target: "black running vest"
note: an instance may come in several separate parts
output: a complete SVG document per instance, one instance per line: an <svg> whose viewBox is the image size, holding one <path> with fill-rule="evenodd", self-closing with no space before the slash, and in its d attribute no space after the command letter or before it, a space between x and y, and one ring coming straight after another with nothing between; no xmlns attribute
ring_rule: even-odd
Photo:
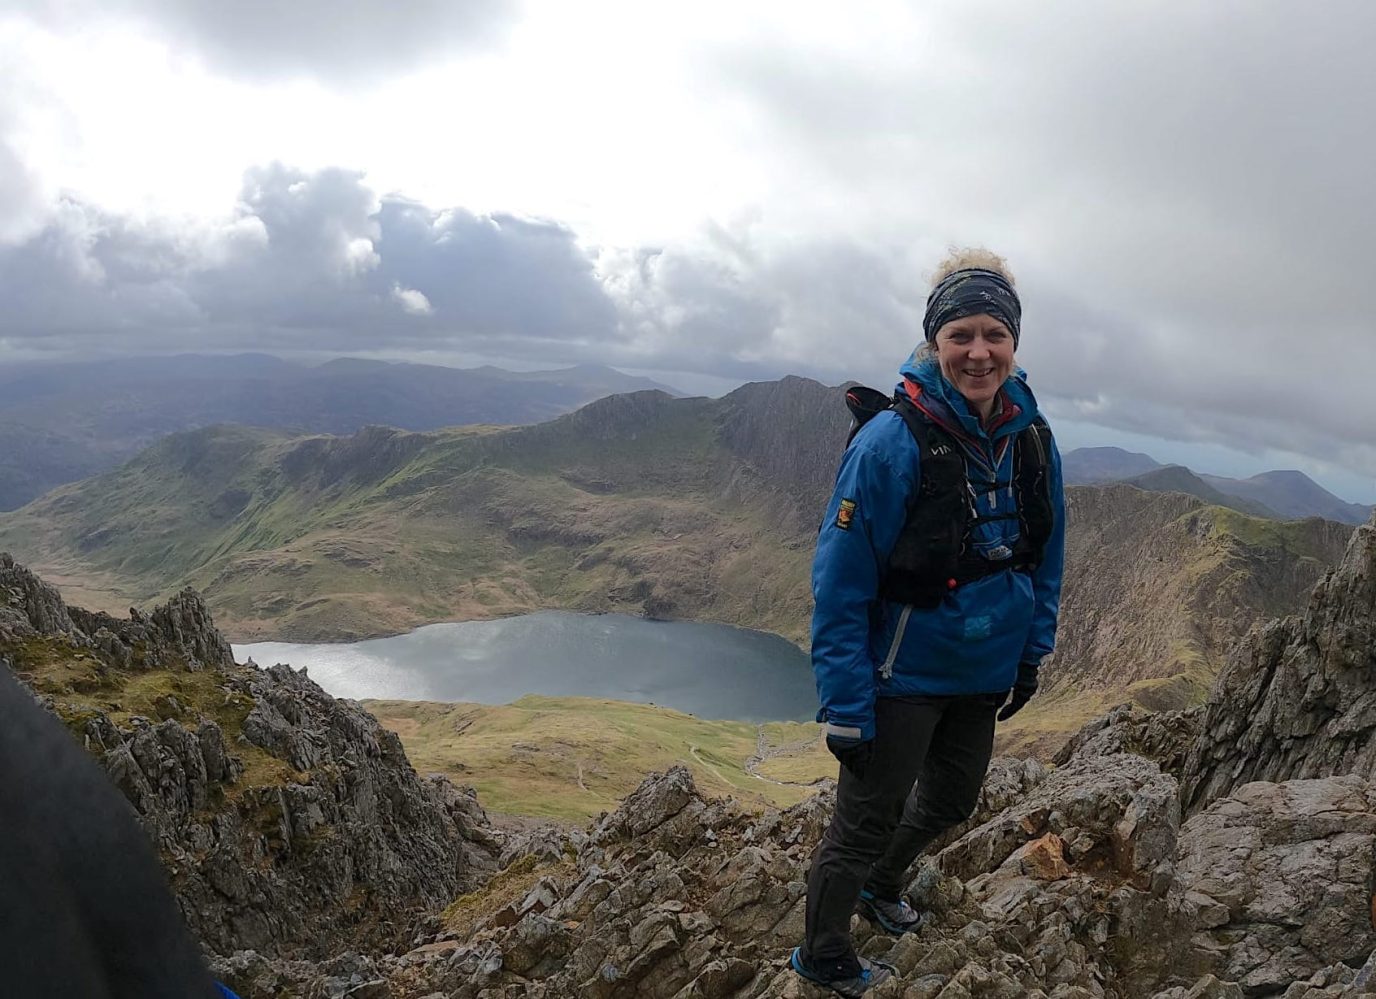
<svg viewBox="0 0 1376 999"><path fill-rule="evenodd" d="M873 389L857 386L847 390L847 403L854 418L850 439L875 414L891 407L902 417L919 449L920 489L908 500L906 520L881 576L879 594L883 599L922 608L936 607L949 592L966 583L1006 570L1030 573L1039 566L1054 525L1049 478L1052 441L1048 425L1040 416L1017 436L1012 446L1015 509L981 516L976 509L976 487L969 481L964 452L951 435L922 414L901 391L890 398ZM978 525L1003 519L1019 520L1019 537L1007 558L992 561L968 549L970 533ZM986 492L1005 489L1010 482L998 481L979 488Z"/></svg>

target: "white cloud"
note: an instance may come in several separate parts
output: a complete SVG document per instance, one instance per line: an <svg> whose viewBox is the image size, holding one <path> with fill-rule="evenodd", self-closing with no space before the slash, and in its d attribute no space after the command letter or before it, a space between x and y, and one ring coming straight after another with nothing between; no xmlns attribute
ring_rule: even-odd
<svg viewBox="0 0 1376 999"><path fill-rule="evenodd" d="M433 315L433 308L427 297L417 289L403 288L398 284L394 284L392 290L392 297L406 313L414 315Z"/></svg>
<svg viewBox="0 0 1376 999"><path fill-rule="evenodd" d="M1376 144L1366 128L1376 68L1366 51L1376 7L1346 0L1310 12L1276 1L1114 6L1072 0L1020 6L1000 3L724 3L493 6L470 24L458 5L408 7L396 26L389 5L344 4L336 24L312 18L310 3L279 14L244 6L121 0L107 14L59 21L46 2L0 24L0 242L25 243L0 254L0 287L17 296L0 333L11 342L69 344L99 336L153 344L177 334L260 348L373 341L548 360L596 360L718 378L772 377L787 372L884 382L917 337L927 272L947 243L985 243L1009 255L1025 297L1027 327L1020 357L1051 410L1114 429L1257 450L1280 447L1376 474L1369 438L1376 407L1366 385L1376 354L1365 291L1376 200L1367 196ZM251 36L273 17L298 17L259 46ZM412 291L430 308L406 313Z"/></svg>

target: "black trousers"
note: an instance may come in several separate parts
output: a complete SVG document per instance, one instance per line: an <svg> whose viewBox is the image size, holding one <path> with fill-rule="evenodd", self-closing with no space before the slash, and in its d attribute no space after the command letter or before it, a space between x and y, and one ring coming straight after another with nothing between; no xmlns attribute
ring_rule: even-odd
<svg viewBox="0 0 1376 999"><path fill-rule="evenodd" d="M973 815L991 756L997 708L1004 696L983 694L970 696L881 698L876 703L876 737L874 751L863 781L841 766L834 816L814 854L807 887L806 934L802 957L811 963L831 961L853 953L849 924L862 890L867 887L879 898L898 899L908 867L941 832Z"/></svg>

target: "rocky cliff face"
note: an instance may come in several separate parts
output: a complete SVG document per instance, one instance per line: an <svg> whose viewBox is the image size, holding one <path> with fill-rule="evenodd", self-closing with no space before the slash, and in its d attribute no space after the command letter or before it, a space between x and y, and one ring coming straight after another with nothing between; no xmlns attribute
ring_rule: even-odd
<svg viewBox="0 0 1376 999"><path fill-rule="evenodd" d="M739 460L772 486L786 508L791 527L810 536L820 523L831 494L851 419L841 387L828 387L810 379L790 375L778 381L747 384L724 397L718 420L720 439Z"/></svg>
<svg viewBox="0 0 1376 999"><path fill-rule="evenodd" d="M97 617L70 610L27 571L0 561L0 649L105 764L161 845L187 918L217 957L216 972L248 999L283 996L484 999L579 997L677 999L821 996L787 969L787 954L802 936L806 866L833 806L829 789L787 811L753 814L728 801L704 799L682 768L651 777L617 809L582 832L539 830L505 844L495 876L485 877L499 846L470 796L415 777L397 743L357 706L334 701L286 666L263 671L225 663L193 594L174 612L123 623L100 617L106 641L128 648L124 660L100 648L85 630ZM976 814L912 872L907 894L929 914L920 932L893 941L856 922L860 952L892 962L899 976L874 992L876 999L1243 999L1344 999L1376 990L1372 910L1376 867L1376 794L1359 736L1372 694L1373 528L1359 532L1341 566L1317 587L1305 617L1267 628L1229 667L1208 706L1156 717L1127 707L1085 728L1048 769L1031 760L996 760ZM1272 753L1311 779L1247 780L1275 765L1252 753ZM1227 693L1250 663L1259 688L1240 698ZM1322 724L1306 724L1285 705L1304 705Z"/></svg>
<svg viewBox="0 0 1376 999"><path fill-rule="evenodd" d="M1304 614L1271 623L1252 635L1230 659L1208 699L1202 719L1202 733L1191 749L1184 771L1185 804L1196 810L1250 780L1278 780L1334 774L1376 775L1376 523L1359 527L1341 562L1316 585Z"/></svg>
<svg viewBox="0 0 1376 999"><path fill-rule="evenodd" d="M327 955L350 941L378 947L406 933L417 914L435 909L486 879L501 844L470 789L457 789L441 778L422 779L412 770L397 737L356 704L332 699L304 675L281 665L266 670L237 666L199 597L189 590L146 616L136 612L126 621L65 606L56 592L6 555L0 555L0 661L28 683L106 769L160 849L186 921L210 951L224 953L248 947L266 954Z"/></svg>
<svg viewBox="0 0 1376 999"><path fill-rule="evenodd" d="M1060 766L1072 760L1127 753L1144 757L1153 761L1164 771L1179 778L1184 768L1187 757L1200 733L1203 705L1176 711L1154 712L1126 702L1116 707L1105 715L1087 723L1065 743L1052 759L1053 765Z"/></svg>
<svg viewBox="0 0 1376 999"><path fill-rule="evenodd" d="M1293 611L1325 570L1340 558L1351 532L1346 526L1320 521L1281 525L1243 519L1180 493L1151 493L1118 485L1068 490L1067 565L1056 654L1048 669L1048 688L1124 690L1137 682L1136 700L1154 709L1179 707L1206 691L1230 650L1258 620Z"/></svg>
<svg viewBox="0 0 1376 999"><path fill-rule="evenodd" d="M1175 780L1141 757L1120 754L1075 761L1033 780L1014 803L994 812L914 871L908 893L929 915L921 931L896 941L855 923L860 952L893 963L899 976L873 993L877 998L1122 999L1255 996L1317 997L1357 995L1354 982L1376 942L1370 919L1372 859L1376 844L1376 790L1362 778L1251 784L1182 825ZM703 800L684 769L651 778L617 810L584 833L524 844L518 859L484 891L462 899L405 954L348 955L323 965L272 961L247 953L220 962L217 971L247 996L361 994L403 997L643 997L664 999L822 996L787 969L787 954L802 939L806 866L832 806L829 791L787 811L753 817L727 802Z"/></svg>

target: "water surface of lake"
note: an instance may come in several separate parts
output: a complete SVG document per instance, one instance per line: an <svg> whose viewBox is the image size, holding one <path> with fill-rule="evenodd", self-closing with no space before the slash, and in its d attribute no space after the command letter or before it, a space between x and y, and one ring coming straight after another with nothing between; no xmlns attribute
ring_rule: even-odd
<svg viewBox="0 0 1376 999"><path fill-rule="evenodd" d="M808 657L792 643L774 635L716 624L653 621L622 615L586 615L553 610L504 619L430 625L404 635L344 644L253 643L233 646L238 661L251 658L262 667L279 662L308 668L310 677L338 697L508 703L526 694L598 697L662 705L702 717L752 721L813 719L817 699Z"/></svg>

